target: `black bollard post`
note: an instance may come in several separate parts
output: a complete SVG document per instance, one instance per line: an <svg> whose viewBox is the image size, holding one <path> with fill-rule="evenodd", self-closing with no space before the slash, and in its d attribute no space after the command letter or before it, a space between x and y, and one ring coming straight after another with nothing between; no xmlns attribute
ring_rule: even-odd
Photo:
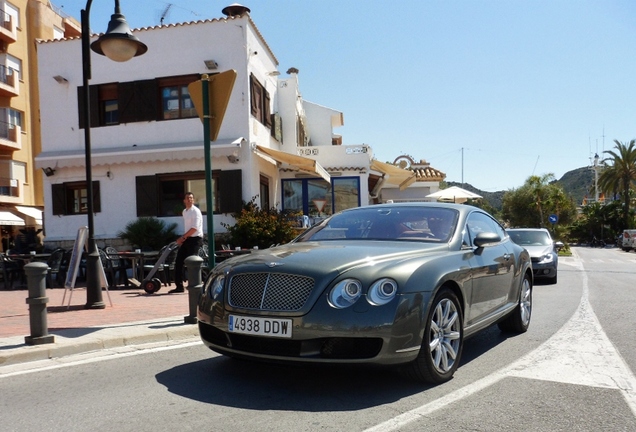
<svg viewBox="0 0 636 432"><path fill-rule="evenodd" d="M184 322L187 324L197 324L197 307L202 288L201 268L204 260L198 256L191 256L186 258L184 263L187 270L187 274L188 284L187 288L188 292L189 308L189 315L184 317Z"/></svg>
<svg viewBox="0 0 636 432"><path fill-rule="evenodd" d="M47 312L46 306L48 302L48 297L46 297L46 276L49 266L45 263L39 262L35 262L24 265L24 269L27 279L29 297L25 300L29 307L29 313L31 336L25 336L25 343L28 345L37 345L50 343L54 343L54 335L48 335Z"/></svg>

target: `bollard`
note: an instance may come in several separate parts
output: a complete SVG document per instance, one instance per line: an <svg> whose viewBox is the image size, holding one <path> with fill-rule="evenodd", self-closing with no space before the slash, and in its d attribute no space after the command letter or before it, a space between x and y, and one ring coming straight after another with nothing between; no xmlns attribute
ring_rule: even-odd
<svg viewBox="0 0 636 432"><path fill-rule="evenodd" d="M189 304L189 315L184 317L184 322L187 324L197 324L197 307L202 288L201 268L204 260L198 256L190 256L185 259L185 266L187 270L187 274L188 286L187 285Z"/></svg>
<svg viewBox="0 0 636 432"><path fill-rule="evenodd" d="M29 297L25 300L29 307L29 313L31 336L25 336L25 343L28 345L38 345L54 342L54 335L48 335L47 312L46 305L48 302L48 297L46 297L46 275L49 268L46 263L39 262L35 262L24 265L24 269L27 279Z"/></svg>

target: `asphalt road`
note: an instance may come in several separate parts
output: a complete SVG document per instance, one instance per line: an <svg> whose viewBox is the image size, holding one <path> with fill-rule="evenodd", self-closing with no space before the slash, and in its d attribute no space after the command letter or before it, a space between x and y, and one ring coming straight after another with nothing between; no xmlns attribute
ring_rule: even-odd
<svg viewBox="0 0 636 432"><path fill-rule="evenodd" d="M503 334L495 327L467 341L461 365L452 381L434 388L407 381L390 370L355 367L340 368L286 367L238 361L216 355L197 342L173 347L161 347L106 357L86 354L63 363L44 362L31 369L0 377L0 413L3 431L148 431L152 430L207 431L507 431L636 431L636 344L633 337L636 315L629 310L635 302L636 253L626 253L616 249L578 248L573 258L561 258L558 285L535 285L533 319L528 333L512 337Z"/></svg>

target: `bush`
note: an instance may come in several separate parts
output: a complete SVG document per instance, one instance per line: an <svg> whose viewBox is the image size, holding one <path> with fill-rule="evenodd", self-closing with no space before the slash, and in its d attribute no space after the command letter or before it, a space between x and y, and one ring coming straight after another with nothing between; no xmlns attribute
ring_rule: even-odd
<svg viewBox="0 0 636 432"><path fill-rule="evenodd" d="M267 248L273 245L287 243L296 237L298 233L296 229L299 213L295 212L281 212L275 208L267 209L259 209L255 202L256 196L249 203L244 202L241 212L233 214L235 221L234 225L224 223L220 224L227 229L230 243L234 246L239 246L245 248L250 248L257 246L262 249Z"/></svg>
<svg viewBox="0 0 636 432"><path fill-rule="evenodd" d="M125 240L135 248L156 250L160 250L164 246L174 241L179 237L176 232L177 224L173 223L168 225L162 220L152 217L142 217L128 223L123 231L121 231L116 235L120 238Z"/></svg>

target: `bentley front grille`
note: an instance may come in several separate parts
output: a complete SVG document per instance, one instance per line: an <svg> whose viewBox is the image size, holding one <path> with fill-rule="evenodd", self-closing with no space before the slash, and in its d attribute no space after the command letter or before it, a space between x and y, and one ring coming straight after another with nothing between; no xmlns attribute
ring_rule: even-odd
<svg viewBox="0 0 636 432"><path fill-rule="evenodd" d="M276 273L248 273L235 275L231 278L229 292L229 304L234 307L258 310L279 311L297 311L302 308L314 287L314 280L308 277L295 275Z"/></svg>

